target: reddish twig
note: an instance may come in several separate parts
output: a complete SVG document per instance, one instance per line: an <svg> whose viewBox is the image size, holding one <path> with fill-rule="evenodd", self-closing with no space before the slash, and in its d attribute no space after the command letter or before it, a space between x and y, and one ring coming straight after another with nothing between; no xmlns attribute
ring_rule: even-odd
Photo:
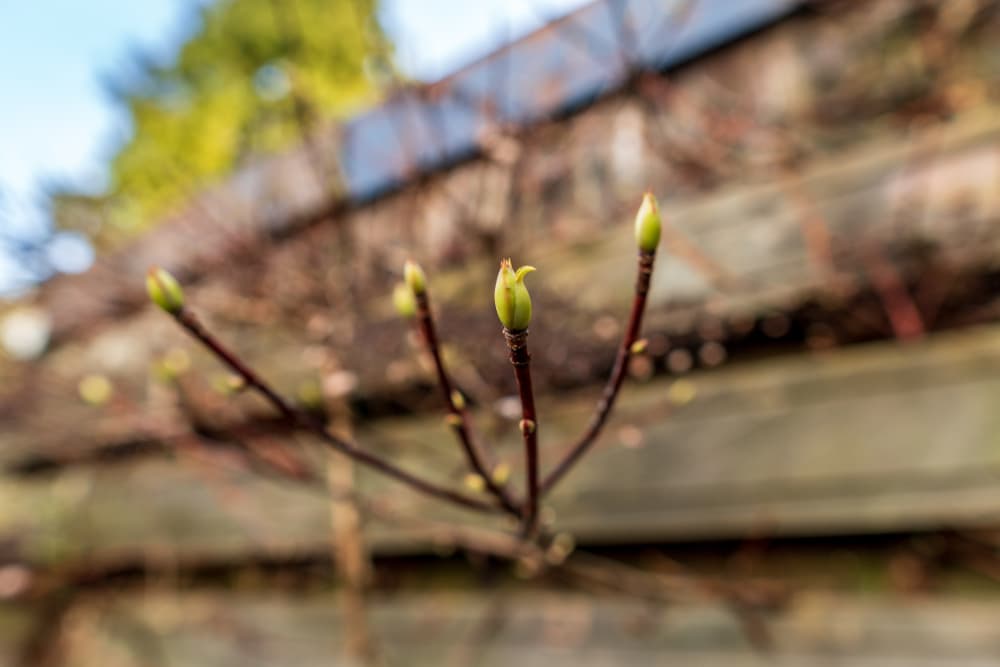
<svg viewBox="0 0 1000 667"><path fill-rule="evenodd" d="M485 486L497 499L504 511L519 518L522 514L517 501L513 499L509 491L494 480L492 472L484 457L483 453L476 445L472 436L472 429L468 413L456 399L454 387L445 367L441 354L435 326L431 312L427 290L415 295L417 308L416 320L425 344L433 359L439 386L441 390L450 416L449 424L453 429L467 459L470 469L484 480Z"/></svg>
<svg viewBox="0 0 1000 667"><path fill-rule="evenodd" d="M514 370L522 409L522 418L520 425L525 447L526 487L527 498L522 519L522 534L526 539L534 534L537 521L540 490L538 471L539 467L537 437L538 439L538 425L533 393L530 369L530 356L527 346L527 329L514 331L504 327L503 332L507 344L509 360Z"/></svg>
<svg viewBox="0 0 1000 667"><path fill-rule="evenodd" d="M441 486L416 476L380 457L330 433L322 421L295 408L275 391L251 368L209 332L189 309L181 308L172 314L177 322L191 335L234 371L243 378L249 388L253 388L272 404L293 427L304 429L318 436L326 445L379 472L399 481L424 494L444 500L468 509L484 512L494 512L498 509L495 505Z"/></svg>
<svg viewBox="0 0 1000 667"><path fill-rule="evenodd" d="M638 269L632 308L628 324L611 373L585 432L576 443L571 446L565 456L545 478L541 485L540 492L544 494L550 491L589 448L599 435L611 411L625 377L632 349L639 337L643 315L646 307L648 292L656 253L640 251L637 260Z"/></svg>
<svg viewBox="0 0 1000 667"><path fill-rule="evenodd" d="M925 335L926 328L917 305L908 290L900 273L886 257L875 241L862 248L861 255L865 270L869 277L888 319L894 335L898 340L906 341L919 339Z"/></svg>

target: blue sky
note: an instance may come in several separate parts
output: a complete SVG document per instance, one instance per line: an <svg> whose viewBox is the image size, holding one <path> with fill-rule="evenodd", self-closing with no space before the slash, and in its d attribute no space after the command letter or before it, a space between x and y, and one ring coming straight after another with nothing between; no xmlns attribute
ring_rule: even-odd
<svg viewBox="0 0 1000 667"><path fill-rule="evenodd" d="M128 60L130 48L138 46L156 53L169 53L183 35L184 18L207 0L0 0L0 172L0 188L8 214L0 216L0 227L18 224L29 229L44 220L37 206L43 184L55 178L98 188L103 181L106 159L115 144L128 134L127 125L101 89L101 75L118 70ZM582 4L586 0L383 0L383 21L395 41L400 65L412 77L436 79L458 66L495 48L504 39L522 34ZM0 293L11 268L0 256Z"/></svg>

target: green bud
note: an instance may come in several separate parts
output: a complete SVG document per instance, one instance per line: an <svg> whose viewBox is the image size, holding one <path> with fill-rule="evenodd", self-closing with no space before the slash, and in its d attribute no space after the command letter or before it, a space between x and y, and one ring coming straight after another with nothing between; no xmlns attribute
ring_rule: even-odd
<svg viewBox="0 0 1000 667"><path fill-rule="evenodd" d="M526 274L536 270L533 266L524 266L514 270L510 259L504 259L501 263L495 287L495 305L499 319L504 327L509 330L516 331L527 329L530 323L532 312L530 296L524 283L524 278Z"/></svg>
<svg viewBox="0 0 1000 667"><path fill-rule="evenodd" d="M406 318L412 318L416 312L416 304L413 292L407 284L399 283L394 288L392 296L393 304L395 309L400 316Z"/></svg>
<svg viewBox="0 0 1000 667"><path fill-rule="evenodd" d="M510 466L506 463L501 462L494 467L491 474L491 478L494 483L499 486L504 486L509 481L511 474Z"/></svg>
<svg viewBox="0 0 1000 667"><path fill-rule="evenodd" d="M635 219L635 230L637 245L641 251L651 253L655 251L661 235L661 219L656 199L651 193L647 192L644 197Z"/></svg>
<svg viewBox="0 0 1000 667"><path fill-rule="evenodd" d="M161 309L172 315L177 315L184 307L184 296L181 286L171 274L159 267L151 267L147 273L146 284L149 297Z"/></svg>
<svg viewBox="0 0 1000 667"><path fill-rule="evenodd" d="M553 539L545 554L546 559L550 564L555 565L562 564L575 549L575 538L570 534L565 532L556 535Z"/></svg>
<svg viewBox="0 0 1000 667"><path fill-rule="evenodd" d="M639 355L644 354L648 347L648 341L645 339L639 339L634 342L630 347L630 354L635 355Z"/></svg>
<svg viewBox="0 0 1000 667"><path fill-rule="evenodd" d="M475 473L467 473L463 480L465 487L474 492L480 492L484 491L486 487L486 483L482 476Z"/></svg>
<svg viewBox="0 0 1000 667"><path fill-rule="evenodd" d="M78 385L78 392L83 401L89 405L94 406L101 406L108 402L113 393L113 386L110 380L106 376L99 374L90 374L81 379Z"/></svg>
<svg viewBox="0 0 1000 667"><path fill-rule="evenodd" d="M407 260L404 265L404 278L406 283L414 295L418 296L426 292L426 277L424 271L418 264L411 260Z"/></svg>

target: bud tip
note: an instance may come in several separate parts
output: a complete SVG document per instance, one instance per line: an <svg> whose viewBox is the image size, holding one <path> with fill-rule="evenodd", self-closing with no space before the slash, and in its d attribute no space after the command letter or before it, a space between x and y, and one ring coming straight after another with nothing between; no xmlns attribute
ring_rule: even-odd
<svg viewBox="0 0 1000 667"><path fill-rule="evenodd" d="M531 299L524 281L526 275L536 270L534 266L523 266L514 271L511 259L502 259L497 277L494 296L497 315L502 325L507 329L513 331L520 331L528 328L532 315Z"/></svg>
<svg viewBox="0 0 1000 667"><path fill-rule="evenodd" d="M635 220L635 233L638 246L641 252L651 253L655 251L660 239L661 231L661 219L657 201L651 192L647 192L644 196Z"/></svg>
<svg viewBox="0 0 1000 667"><path fill-rule="evenodd" d="M416 304L413 291L406 283L398 283L393 290L392 299L394 308L399 315L404 318L412 318L416 313Z"/></svg>
<svg viewBox="0 0 1000 667"><path fill-rule="evenodd" d="M414 295L417 296L424 294L426 290L426 276L422 268L414 260L407 260L404 265L404 278L406 283Z"/></svg>
<svg viewBox="0 0 1000 667"><path fill-rule="evenodd" d="M639 355L643 354L646 350L648 346L648 341L645 339L639 339L634 342L630 347L630 353L633 355Z"/></svg>
<svg viewBox="0 0 1000 667"><path fill-rule="evenodd" d="M159 267L152 267L147 271L146 280L146 286L149 297L159 308L172 315L177 315L184 307L184 296L182 288L175 278L167 271Z"/></svg>

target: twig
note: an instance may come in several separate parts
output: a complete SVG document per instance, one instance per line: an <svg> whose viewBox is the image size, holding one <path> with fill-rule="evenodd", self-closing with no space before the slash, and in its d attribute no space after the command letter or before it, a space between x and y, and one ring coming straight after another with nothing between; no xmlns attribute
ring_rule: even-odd
<svg viewBox="0 0 1000 667"><path fill-rule="evenodd" d="M860 253L865 271L868 275L888 319L894 336L899 340L908 341L922 338L926 332L926 327L915 302L909 293L903 278L879 246L877 241L864 246Z"/></svg>
<svg viewBox="0 0 1000 667"><path fill-rule="evenodd" d="M545 477L540 490L543 495L551 490L588 449L599 435L611 411L625 377L632 349L639 337L643 315L646 307L648 291L655 259L655 252L640 251L637 258L637 274L633 304L628 324L612 370L593 415L584 433L552 471Z"/></svg>
<svg viewBox="0 0 1000 667"><path fill-rule="evenodd" d="M320 420L296 409L276 392L252 369L208 331L188 308L182 307L172 314L177 322L191 335L234 371L243 378L247 385L262 395L294 426L314 433L328 446L367 466L399 481L424 494L442 499L465 508L482 512L496 512L498 508L493 504L466 495L420 478L373 453L362 449L357 445L333 435Z"/></svg>
<svg viewBox="0 0 1000 667"><path fill-rule="evenodd" d="M537 523L539 494L538 461L538 424L534 401L530 369L530 356L527 346L528 329L512 331L504 326L503 333L508 349L508 357L515 373L522 410L522 418L520 428L525 446L526 490L527 497L522 519L522 536L528 538L533 535Z"/></svg>
<svg viewBox="0 0 1000 667"><path fill-rule="evenodd" d="M473 441L471 423L467 412L456 398L454 388L443 362L429 301L428 292L425 290L415 296L417 305L416 320L425 344L433 359L439 386L442 392L451 419L449 422L464 452L471 470L483 479L487 489L496 497L504 510L516 517L521 517L521 510L507 489L496 482L482 452Z"/></svg>

